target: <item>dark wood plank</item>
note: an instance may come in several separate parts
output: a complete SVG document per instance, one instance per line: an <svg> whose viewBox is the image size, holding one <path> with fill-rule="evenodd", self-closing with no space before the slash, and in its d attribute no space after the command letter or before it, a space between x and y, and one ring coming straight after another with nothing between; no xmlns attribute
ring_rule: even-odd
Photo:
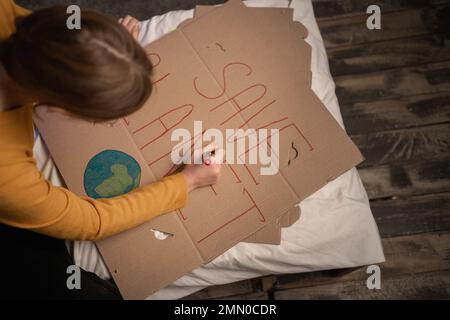
<svg viewBox="0 0 450 320"><path fill-rule="evenodd" d="M414 274L414 276L402 276L397 278L381 280L381 290L369 290L366 286L366 280L345 282L327 285L279 291L275 291L274 298L278 300L289 299L365 299L426 299L450 299L450 271L444 271L422 274Z"/></svg>
<svg viewBox="0 0 450 320"><path fill-rule="evenodd" d="M367 7L373 4L379 4L382 14L394 11L409 9L414 9L431 6L430 4L443 2L444 1L428 0L411 0L407 1L401 0L385 0L381 1L365 0L313 0L313 5L316 18L323 20L327 18L335 19L337 15L340 18L347 18L351 15L366 14Z"/></svg>
<svg viewBox="0 0 450 320"><path fill-rule="evenodd" d="M431 193L442 193L450 191L450 157L447 156L442 158L425 161L394 165L386 165L375 167L369 167L358 170L367 192L370 199L401 197L406 197L414 195L421 195Z"/></svg>
<svg viewBox="0 0 450 320"><path fill-rule="evenodd" d="M200 291L188 296L182 299L209 299L222 298L234 296L242 296L253 293L260 290L260 281L257 279L250 279L223 285L210 286Z"/></svg>
<svg viewBox="0 0 450 320"><path fill-rule="evenodd" d="M421 126L450 122L450 92L445 93L438 93L408 96L394 99L366 102L358 102L351 104L340 106L347 132L351 135L362 134L373 132Z"/></svg>
<svg viewBox="0 0 450 320"><path fill-rule="evenodd" d="M81 0L42 0L38 1L32 0L16 0L16 3L24 7L34 10L58 4L69 5L75 4L83 8L91 8L116 17L122 17L126 15L131 15L142 20L149 19L154 16L163 14L169 11L178 10L185 10L194 8L197 5L212 5L226 2L226 0L154 0L150 1L136 0L113 0L103 1Z"/></svg>
<svg viewBox="0 0 450 320"><path fill-rule="evenodd" d="M437 194L411 197L403 199L379 200L371 202L371 208L379 229L380 234L383 238L437 231L450 230L450 193Z"/></svg>
<svg viewBox="0 0 450 320"><path fill-rule="evenodd" d="M157 15L155 14L162 14L168 11L174 10L189 9L198 4L206 5L217 4L226 2L226 0L154 0L150 1L134 0L108 0L107 2L87 0L42 0L38 1L30 0L16 0L17 4L34 10L46 6L57 4L76 4L81 6L90 7L103 10L105 12L113 14L133 14L138 17L142 16L145 18L151 17L147 14ZM365 14L366 10L369 5L378 3L370 0L314 0L313 4L316 17L321 18L333 17L339 15L344 15ZM419 8L428 6L432 3L439 3L443 0L415 0L411 1L397 0L384 0L382 3L378 2L383 13L399 10ZM117 9L121 8L121 12Z"/></svg>
<svg viewBox="0 0 450 320"><path fill-rule="evenodd" d="M230 296L217 298L213 300L269 300L269 296L268 292L255 292L255 293L240 295Z"/></svg>
<svg viewBox="0 0 450 320"><path fill-rule="evenodd" d="M347 47L343 47L327 50L331 73L335 76L350 74L363 73L395 68L445 61L450 59L450 38L446 35L441 33L425 35L412 38L406 38L372 43L369 45L365 44Z"/></svg>
<svg viewBox="0 0 450 320"><path fill-rule="evenodd" d="M349 17L345 19L336 19L321 21L318 22L320 29L326 48L330 48L355 45L380 41L405 38L428 34L441 33L448 33L448 16L450 8L449 4L445 4L413 10L399 11L381 14L381 30L371 30L366 27L367 14Z"/></svg>
<svg viewBox="0 0 450 320"><path fill-rule="evenodd" d="M417 273L439 272L449 270L450 266L448 253L450 249L450 231L445 232L441 232L421 234L410 236L406 236L383 239L383 245L386 258L386 262L380 265L382 280L396 278L400 276L409 275ZM357 281L366 280L368 276L366 272L366 267L358 268L335 270L307 273L274 276L266 277L272 281L272 286L266 284L266 289L282 290L287 289L320 286L342 282Z"/></svg>
<svg viewBox="0 0 450 320"><path fill-rule="evenodd" d="M350 136L366 159L359 167L376 166L386 164L391 164L404 163L411 160L417 161L431 160L441 156L450 155L450 123L445 124L414 128L370 133Z"/></svg>
<svg viewBox="0 0 450 320"><path fill-rule="evenodd" d="M351 104L357 102L362 102L377 101L381 99L393 99L399 97L441 92L450 92L450 61L435 63L426 65L395 69L378 72L354 75L350 75L335 77L336 89L337 96L341 105Z"/></svg>

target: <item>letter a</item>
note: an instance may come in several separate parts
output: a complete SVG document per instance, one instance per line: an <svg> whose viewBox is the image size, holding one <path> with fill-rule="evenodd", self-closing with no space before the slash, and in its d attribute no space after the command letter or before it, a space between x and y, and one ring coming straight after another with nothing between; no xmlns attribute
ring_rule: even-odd
<svg viewBox="0 0 450 320"><path fill-rule="evenodd" d="M366 13L368 14L372 14L367 18L366 25L369 30L380 29L381 29L381 10L379 6L377 5L371 5L367 8Z"/></svg>
<svg viewBox="0 0 450 320"><path fill-rule="evenodd" d="M69 7L68 5L66 12L67 14L71 14L66 21L66 25L69 30L73 30L75 29L80 30L81 28L81 10L79 6L75 5L70 5Z"/></svg>
<svg viewBox="0 0 450 320"><path fill-rule="evenodd" d="M369 290L377 289L381 289L381 278L380 267L377 265L370 265L369 267L368 265L366 272L367 274L371 274L368 278L366 282L366 285Z"/></svg>
<svg viewBox="0 0 450 320"><path fill-rule="evenodd" d="M81 275L80 268L75 265L71 265L67 267L66 272L68 274L72 274L67 278L66 285L69 290L77 289L81 289Z"/></svg>

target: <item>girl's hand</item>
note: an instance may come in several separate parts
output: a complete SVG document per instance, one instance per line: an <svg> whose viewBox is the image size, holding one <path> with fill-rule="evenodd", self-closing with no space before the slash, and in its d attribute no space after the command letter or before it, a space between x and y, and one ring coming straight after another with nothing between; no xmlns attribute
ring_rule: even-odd
<svg viewBox="0 0 450 320"><path fill-rule="evenodd" d="M119 19L119 23L125 27L137 41L138 39L140 28L140 24L138 20L133 17L129 16L124 17L126 18L121 18Z"/></svg>
<svg viewBox="0 0 450 320"><path fill-rule="evenodd" d="M185 176L188 184L188 192L198 188L208 186L217 183L220 177L221 165L224 159L224 155L223 150L214 148L214 155L209 156L208 159L204 159L202 164L186 164L182 172ZM209 147L208 147L203 150L204 154L213 150Z"/></svg>

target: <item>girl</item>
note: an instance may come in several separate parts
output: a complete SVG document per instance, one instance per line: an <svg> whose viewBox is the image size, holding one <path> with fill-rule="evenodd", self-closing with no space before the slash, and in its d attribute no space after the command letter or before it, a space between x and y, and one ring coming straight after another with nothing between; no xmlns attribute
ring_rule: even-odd
<svg viewBox="0 0 450 320"><path fill-rule="evenodd" d="M216 183L220 172L220 164L200 165L187 165L182 172L115 198L94 200L88 197L79 197L66 189L53 186L43 179L32 158L33 134L31 114L34 107L40 103L57 106L61 112L95 121L106 121L125 116L139 109L148 98L152 89L150 79L152 67L143 50L129 32L136 34L136 23L128 18L121 22L131 31L111 19L93 11L86 10L81 12L81 30L69 30L66 26L67 15L65 7L59 6L30 13L14 4L11 0L0 0L0 224L2 295L9 297L90 297L118 297L118 293L93 275L82 275L82 290L68 290L66 286L66 267L72 263L63 242L54 238L95 240L118 233L143 223L159 215L185 206L188 193L194 189Z"/></svg>

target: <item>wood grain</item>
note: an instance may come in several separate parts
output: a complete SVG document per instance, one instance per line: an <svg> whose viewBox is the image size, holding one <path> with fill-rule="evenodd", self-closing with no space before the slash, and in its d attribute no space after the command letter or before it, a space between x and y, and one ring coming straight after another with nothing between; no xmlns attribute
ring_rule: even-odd
<svg viewBox="0 0 450 320"><path fill-rule="evenodd" d="M369 290L366 286L366 280L336 283L330 285L316 286L305 288L280 291L275 292L274 298L279 300L288 299L324 299L322 300L333 299L343 300L346 299L369 299L374 300L383 299L399 299L403 300L416 299L448 299L450 296L450 271L445 271L441 272L436 272L421 274L407 275L395 278L382 280L381 290Z"/></svg>
<svg viewBox="0 0 450 320"><path fill-rule="evenodd" d="M424 273L448 271L450 268L449 258L450 244L450 232L439 232L383 239L383 245L385 252L386 262L380 265L383 284L385 279L393 279L402 276L407 276L416 273ZM272 280L272 289L276 291L295 288L299 288L303 289L313 286L321 286L343 282L347 282L356 281L360 283L368 278L365 267L361 268L343 269L308 273L273 276L267 278Z"/></svg>
<svg viewBox="0 0 450 320"><path fill-rule="evenodd" d="M443 193L441 194L433 194L429 195L408 197L407 199L395 199L376 201L371 201L371 208L379 229L380 233L383 238L439 231L450 230L450 193Z"/></svg>
<svg viewBox="0 0 450 320"><path fill-rule="evenodd" d="M341 106L341 110L347 131L350 135L365 134L381 131L417 127L450 122L450 92L444 93L435 93L420 95L405 96L400 98L366 102L357 102Z"/></svg>
<svg viewBox="0 0 450 320"><path fill-rule="evenodd" d="M414 128L370 133L350 136L366 159L359 167L376 166L387 164L392 164L405 163L411 160L418 161L423 161L432 160L450 154L450 123Z"/></svg>
<svg viewBox="0 0 450 320"><path fill-rule="evenodd" d="M427 7L433 4L445 3L445 1L439 0L412 0L408 1L398 0L385 0L381 1L365 0L313 0L314 11L317 19L320 20L341 18L348 18L349 16L366 14L367 7L373 4L379 4L382 14L395 11Z"/></svg>
<svg viewBox="0 0 450 320"><path fill-rule="evenodd" d="M343 105L359 102L366 102L397 98L405 96L409 96L432 93L448 93L450 90L450 61L442 62L425 65L394 69L386 71L335 77L336 91L340 104Z"/></svg>
<svg viewBox="0 0 450 320"><path fill-rule="evenodd" d="M252 294L256 291L260 291L260 281L257 279L248 279L250 280L245 280L223 285L210 286L198 292L188 296L182 299L209 299L224 298L234 296L241 296L241 300L246 295Z"/></svg>
<svg viewBox="0 0 450 320"><path fill-rule="evenodd" d="M185 10L194 8L197 5L212 5L226 2L226 0L150 0L152 1L144 0L113 0L103 1L81 0L15 0L16 3L31 10L35 10L46 7L58 4L67 5L78 5L82 8L91 8L113 16L117 18L127 15L131 15L141 20L147 20L157 15L161 15L167 12L175 10Z"/></svg>
<svg viewBox="0 0 450 320"><path fill-rule="evenodd" d="M401 197L405 198L414 195L422 195L430 193L441 193L450 191L450 168L449 163L450 159L449 155L444 157L427 161L409 162L404 164L392 165L384 165L376 167L363 168L358 170L367 192L370 199Z"/></svg>
<svg viewBox="0 0 450 320"><path fill-rule="evenodd" d="M443 61L450 60L450 40L447 34L441 33L434 33L410 38L406 38L377 42L370 45L364 44L345 47L334 48L327 50L331 73L335 76L350 74L364 73L378 71L395 68L411 66Z"/></svg>
<svg viewBox="0 0 450 320"><path fill-rule="evenodd" d="M269 300L269 296L268 292L254 292L254 293L240 295L236 295L221 297L213 299L215 300Z"/></svg>
<svg viewBox="0 0 450 320"><path fill-rule="evenodd" d="M367 14L347 17L344 19L332 19L318 22L324 42L326 48L331 48L369 43L373 44L374 42L413 37L423 35L437 33L448 33L448 21L449 3L435 6L431 5L420 9L401 11L396 11L388 13L383 13L381 17L381 29L377 30L371 30L366 27Z"/></svg>

